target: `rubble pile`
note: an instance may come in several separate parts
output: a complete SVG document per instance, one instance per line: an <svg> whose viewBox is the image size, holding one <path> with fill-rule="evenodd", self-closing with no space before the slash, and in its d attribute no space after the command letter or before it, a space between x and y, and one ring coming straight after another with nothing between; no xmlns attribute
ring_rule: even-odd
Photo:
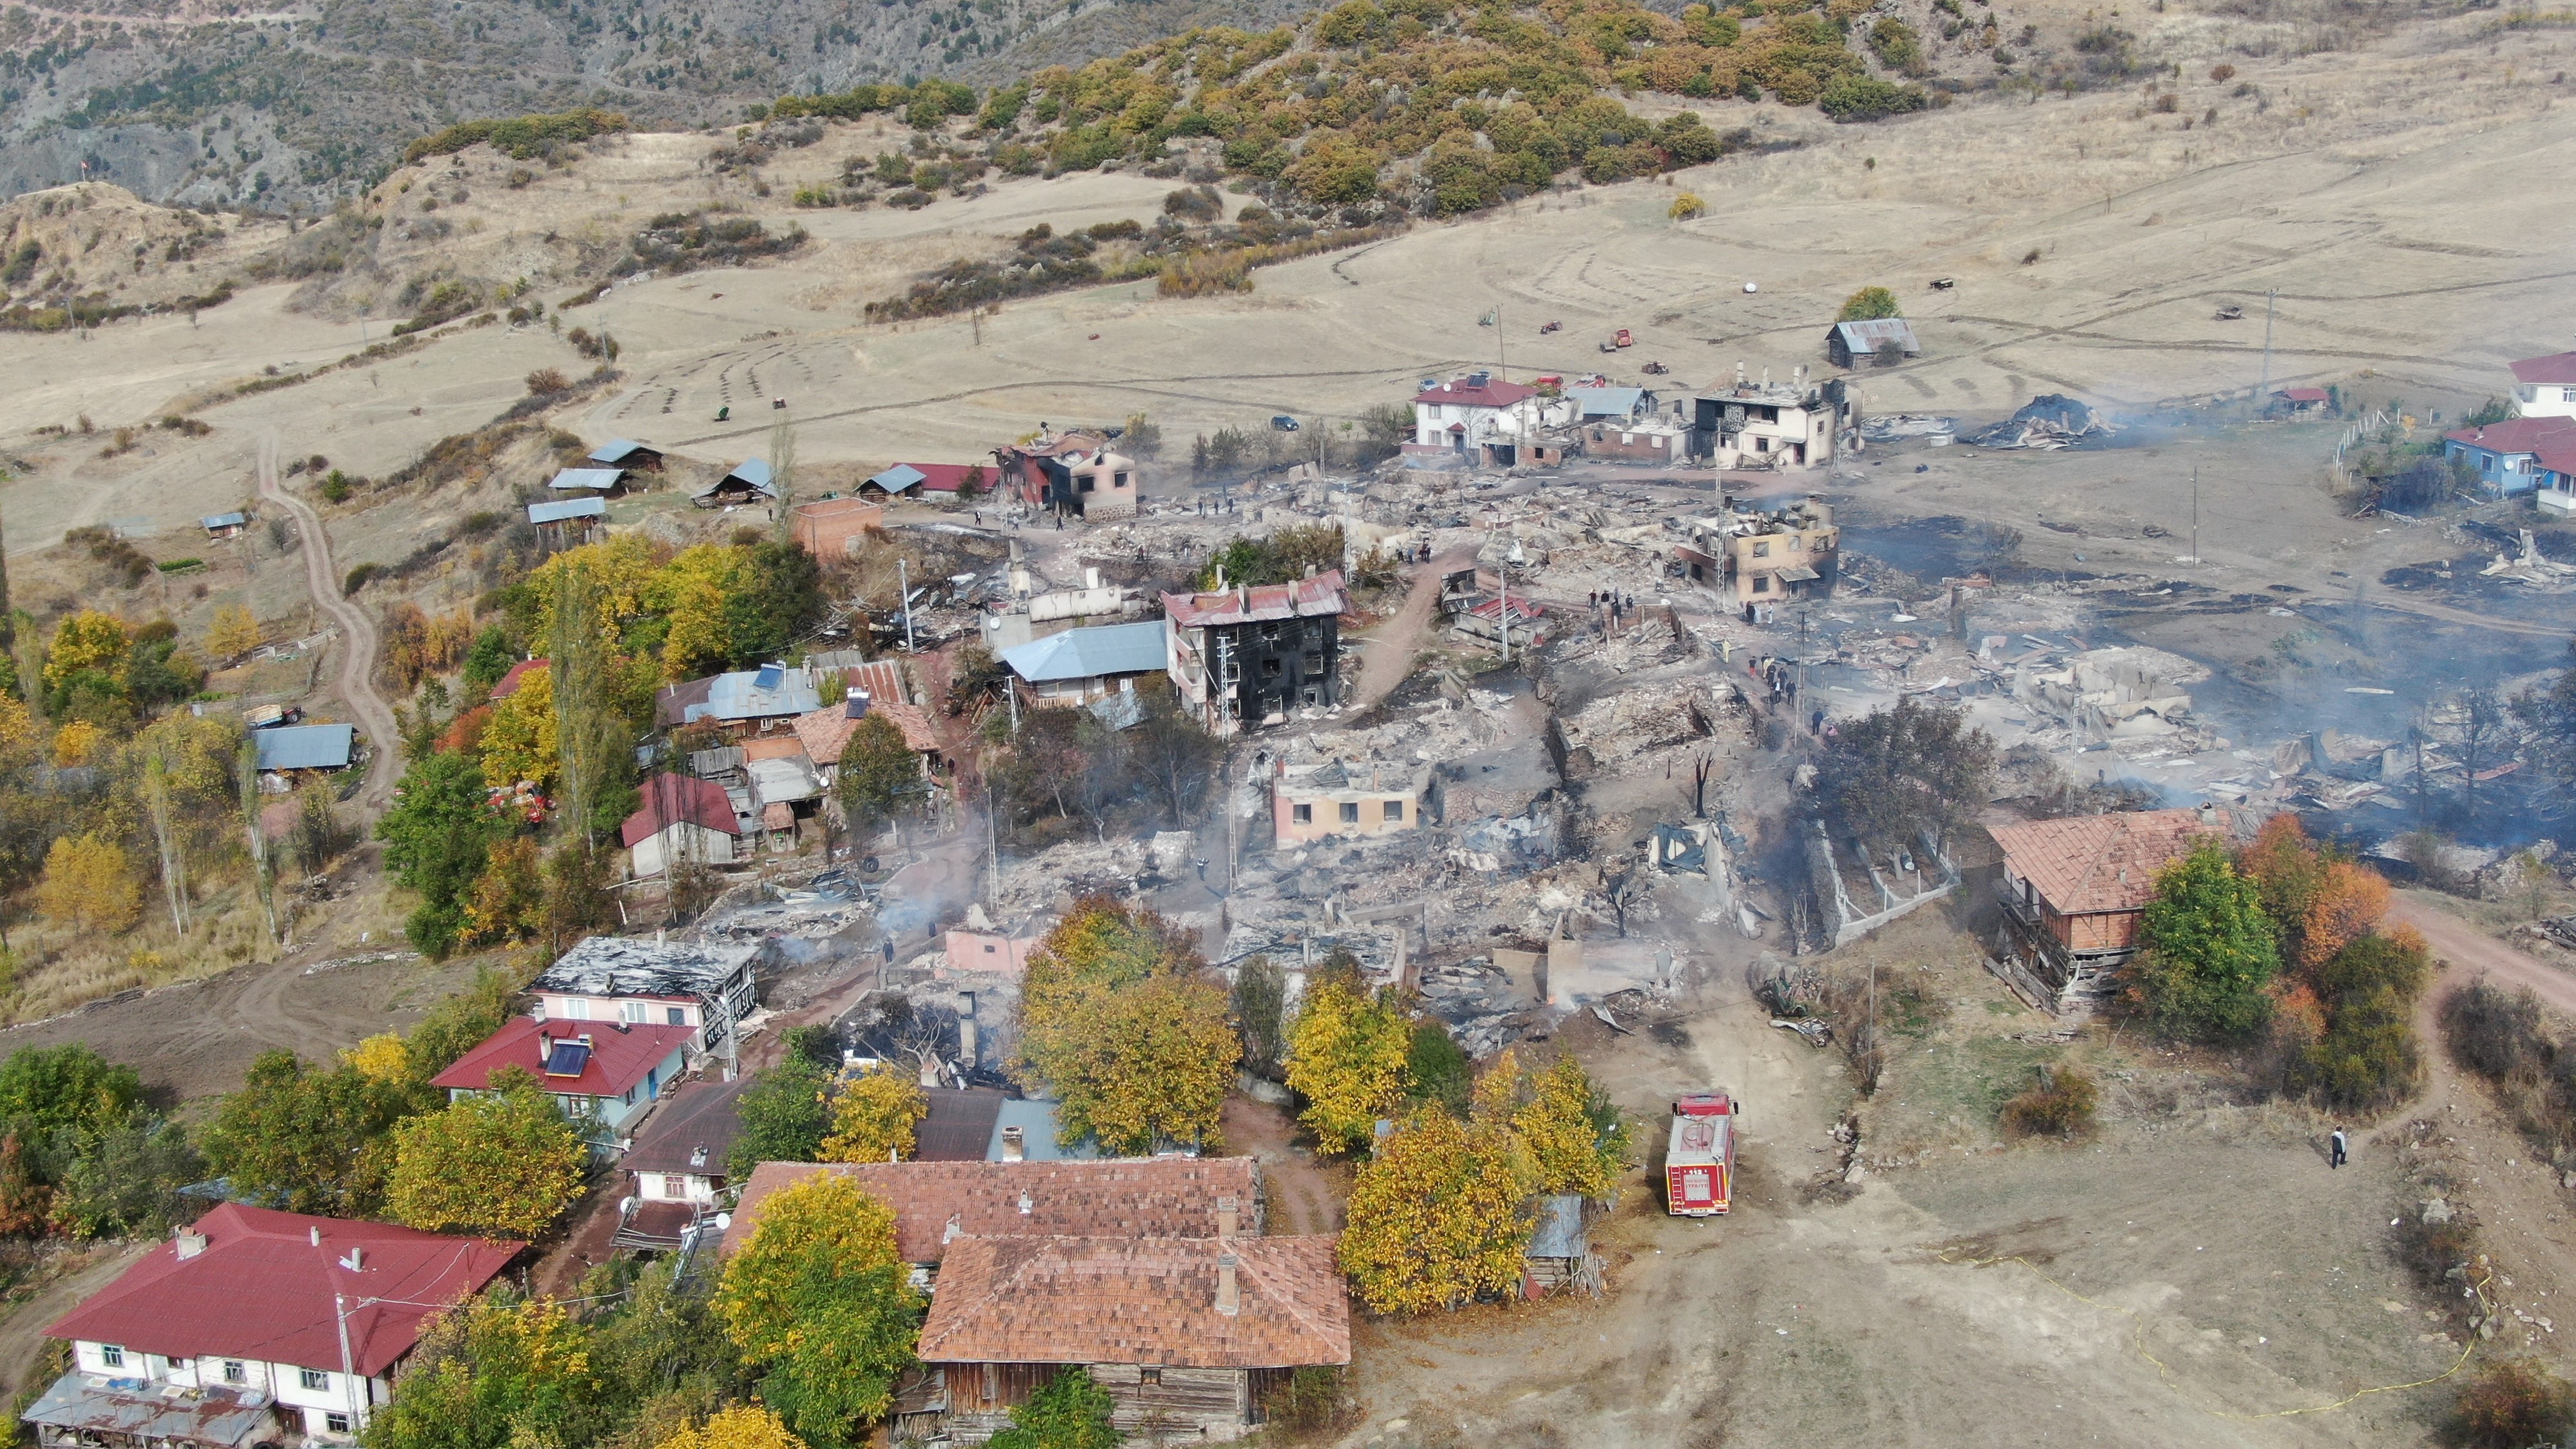
<svg viewBox="0 0 2576 1449"><path fill-rule="evenodd" d="M2532 530L2523 529L2519 531L2519 551L2512 555L2500 552L2480 572L2483 577L2504 579L2547 592L2558 593L2576 590L2576 566L2550 560L2540 553Z"/></svg>
<svg viewBox="0 0 2576 1449"><path fill-rule="evenodd" d="M1967 436L1964 441L1975 446L1993 449L2061 449L2089 439L2109 435L2118 429L2085 403L2060 394L2040 394L2007 420Z"/></svg>
<svg viewBox="0 0 2576 1449"><path fill-rule="evenodd" d="M1588 769L1624 764L1646 753L1712 738L1720 720L1740 715L1743 708L1731 690L1722 693L1703 679L1647 685L1603 695L1559 721L1571 771L1579 775ZM1659 622L1655 629L1668 635Z"/></svg>

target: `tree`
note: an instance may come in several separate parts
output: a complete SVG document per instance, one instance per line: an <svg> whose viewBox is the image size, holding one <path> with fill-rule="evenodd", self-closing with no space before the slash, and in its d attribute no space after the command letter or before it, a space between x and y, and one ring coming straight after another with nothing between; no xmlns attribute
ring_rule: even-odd
<svg viewBox="0 0 2576 1449"><path fill-rule="evenodd" d="M59 1141L54 1154L62 1164L55 1175L51 1221L57 1230L85 1240L138 1234L158 1236L188 1213L178 1189L203 1179L203 1163L178 1124L139 1114L77 1144L77 1150L66 1152Z"/></svg>
<svg viewBox="0 0 2576 1449"><path fill-rule="evenodd" d="M495 1075L493 1091L461 1099L443 1110L403 1121L394 1131L394 1167L387 1187L387 1204L395 1220L426 1231L462 1231L498 1237L534 1238L580 1195L585 1148L554 1102L527 1073L514 1068Z"/></svg>
<svg viewBox="0 0 2576 1449"><path fill-rule="evenodd" d="M820 1160L835 1162L877 1162L910 1158L915 1147L915 1125L928 1116L928 1102L916 1078L899 1072L884 1062L846 1082L833 1106L831 1134L820 1144Z"/></svg>
<svg viewBox="0 0 2576 1449"><path fill-rule="evenodd" d="M427 1320L419 1347L396 1383L391 1401L376 1410L365 1430L368 1449L502 1449L506 1446L558 1446L593 1442L617 1402L595 1364L596 1333L562 1304L549 1299L520 1300L506 1291L497 1291Z"/></svg>
<svg viewBox="0 0 2576 1449"><path fill-rule="evenodd" d="M1994 770L1994 743L1984 731L1969 727L1963 711L1943 709L1911 695L1841 727L1819 762L1816 790L1827 820L1878 849L1916 844L1925 833L1942 836L1966 822L1973 810L1985 802Z"/></svg>
<svg viewBox="0 0 2576 1449"><path fill-rule="evenodd" d="M557 782L561 751L551 665L539 665L523 672L513 693L493 704L479 744L483 782L491 789L508 790L523 781L533 783L540 793L553 793Z"/></svg>
<svg viewBox="0 0 2576 1449"><path fill-rule="evenodd" d="M908 1284L909 1269L896 1252L893 1213L845 1177L821 1173L776 1191L765 1201L749 1239L726 1264L714 1305L749 1363L764 1370L761 1395L804 1440L820 1446L844 1446L891 1408L894 1380L912 1361L922 1305Z"/></svg>
<svg viewBox="0 0 2576 1449"><path fill-rule="evenodd" d="M1474 1076L1472 1063L1443 1023L1428 1015L1414 1024L1404 1072L1407 1093L1413 1100L1439 1102L1454 1113L1466 1111Z"/></svg>
<svg viewBox="0 0 2576 1449"><path fill-rule="evenodd" d="M118 934L133 927L142 917L141 891L124 848L107 839L87 833L57 838L47 853L43 875L36 892L38 910L47 917L85 931Z"/></svg>
<svg viewBox="0 0 2576 1449"><path fill-rule="evenodd" d="M588 565L568 566L561 579L551 643L549 687L554 711L559 820L566 821L587 855L590 842L597 836L622 817L634 771L633 729L615 707L613 677L620 667L597 615L598 582Z"/></svg>
<svg viewBox="0 0 2576 1449"><path fill-rule="evenodd" d="M309 1067L286 1049L271 1049L253 1060L243 1087L221 1099L205 1146L211 1163L242 1194L295 1212L367 1217L381 1209L394 1156L391 1134L397 1123L425 1109L425 1090L405 1071L390 1078L352 1065L326 1071ZM402 1051L399 1039L388 1038L396 1054Z"/></svg>
<svg viewBox="0 0 2576 1449"><path fill-rule="evenodd" d="M259 626L256 617L246 604L235 602L218 607L210 624L207 640L208 654L217 661L229 663L251 653L261 642Z"/></svg>
<svg viewBox="0 0 2576 1449"><path fill-rule="evenodd" d="M1525 1209L1532 1178L1508 1131L1488 1126L1472 1129L1436 1104L1415 1110L1359 1170L1350 1197L1338 1256L1360 1299L1374 1313L1412 1313L1457 1308L1482 1296L1503 1294L1518 1283L1531 1225Z"/></svg>
<svg viewBox="0 0 2576 1449"><path fill-rule="evenodd" d="M702 1427L693 1426L660 1441L658 1449L805 1449L804 1442L791 1432L776 1413L756 1405L737 1405L714 1413Z"/></svg>
<svg viewBox="0 0 2576 1449"><path fill-rule="evenodd" d="M1046 1087L1060 1099L1060 1127L1068 1138L1090 1133L1111 1153L1146 1153L1167 1142L1197 1142L1213 1135L1241 1050L1220 988L1202 979L1205 966L1180 929L1158 915L1103 896L1079 900L1032 954L1024 979L1023 1035L1013 1070L1025 1085Z"/></svg>
<svg viewBox="0 0 2576 1449"><path fill-rule="evenodd" d="M1125 1438L1112 1424L1117 1401L1080 1366L1066 1366L1022 1404L1011 1409L1011 1425L988 1440L988 1449L1119 1449Z"/></svg>
<svg viewBox="0 0 2576 1449"><path fill-rule="evenodd" d="M64 620L57 628L42 672L49 699L65 699L84 677L104 682L105 687L121 694L123 677L132 642L127 626L112 615L87 609ZM59 714L65 705L53 704L52 711Z"/></svg>
<svg viewBox="0 0 2576 1449"><path fill-rule="evenodd" d="M1266 1076L1280 1070L1286 1049L1284 1024L1286 973L1265 955L1255 955L1238 968L1231 996L1231 1005L1243 1044L1243 1064L1250 1070Z"/></svg>
<svg viewBox="0 0 2576 1449"><path fill-rule="evenodd" d="M922 791L922 766L918 755L909 747L899 726L882 713L872 712L854 727L844 748L836 788L853 831L864 834L897 818Z"/></svg>
<svg viewBox="0 0 2576 1449"><path fill-rule="evenodd" d="M544 876L535 840L518 837L499 842L489 849L486 869L463 900L464 918L459 938L462 944L477 946L518 943L532 938L542 928L545 901Z"/></svg>
<svg viewBox="0 0 2576 1449"><path fill-rule="evenodd" d="M1178 829L1199 816L1223 748L1162 689L1145 691L1141 721L1124 733L1126 755L1147 795L1161 805L1168 825Z"/></svg>
<svg viewBox="0 0 2576 1449"><path fill-rule="evenodd" d="M1837 322L1879 320L1895 318L1901 315L1897 299L1891 290L1883 286L1867 286L1850 295L1842 305L1837 317Z"/></svg>
<svg viewBox="0 0 2576 1449"><path fill-rule="evenodd" d="M767 542L751 547L741 587L728 599L727 618L734 668L748 668L781 657L812 630L826 607L819 562L806 550L790 542ZM786 517L787 506L782 500L780 511Z"/></svg>
<svg viewBox="0 0 2576 1449"><path fill-rule="evenodd" d="M1413 1029L1386 999L1369 995L1351 972L1321 972L1304 994L1290 1039L1286 1084L1307 1099L1300 1116L1326 1153L1355 1154L1370 1146L1376 1121L1391 1114L1403 1098Z"/></svg>
<svg viewBox="0 0 2576 1449"><path fill-rule="evenodd" d="M494 623L476 636L465 657L460 674L460 681L469 693L479 690L486 694L502 679L517 660L506 626Z"/></svg>
<svg viewBox="0 0 2576 1449"><path fill-rule="evenodd" d="M1627 1125L1572 1056L1563 1056L1530 1078L1525 1101L1512 1118L1513 1127L1527 1153L1538 1192L1605 1197L1627 1169Z"/></svg>
<svg viewBox="0 0 2576 1449"><path fill-rule="evenodd" d="M2156 892L2143 912L2139 938L2144 949L2128 968L2127 995L2132 1006L2168 1037L2199 1040L2243 1039L2261 1025L2268 1009L2264 989L2278 970L2277 944L2255 883L2238 874L2221 847L2206 840L2186 856L2168 865L2157 877Z"/></svg>
<svg viewBox="0 0 2576 1449"><path fill-rule="evenodd" d="M2300 924L2296 963L2303 972L2315 972L2350 945L2377 930L2386 913L2391 897L2387 882L2377 872L2344 859L2325 862Z"/></svg>
<svg viewBox="0 0 2576 1449"><path fill-rule="evenodd" d="M142 1107L142 1084L135 1068L107 1061L86 1043L75 1042L57 1047L21 1047L0 1064L0 1125L37 1141L67 1130L93 1136L131 1120Z"/></svg>
<svg viewBox="0 0 2576 1449"><path fill-rule="evenodd" d="M406 922L406 932L415 947L437 960L453 952L466 921L462 897L485 869L489 845L499 822L486 803L486 790L480 770L470 758L441 752L412 762L398 786L396 802L377 826L377 836L387 844L383 855L398 884L418 893L422 901Z"/></svg>
<svg viewBox="0 0 2576 1449"><path fill-rule="evenodd" d="M729 1156L730 1176L745 1179L756 1164L763 1161L811 1162L819 1159L824 1139L833 1128L833 1115L829 1094L832 1078L830 1072L814 1062L794 1057L758 1073L737 1097L737 1114L742 1127Z"/></svg>

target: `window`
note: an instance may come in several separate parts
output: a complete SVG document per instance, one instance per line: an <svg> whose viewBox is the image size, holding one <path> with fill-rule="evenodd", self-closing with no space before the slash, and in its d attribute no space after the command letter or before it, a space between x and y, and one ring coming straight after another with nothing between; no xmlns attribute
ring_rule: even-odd
<svg viewBox="0 0 2576 1449"><path fill-rule="evenodd" d="M1159 1386L1161 1382L1161 1371L1159 1367L1142 1367L1139 1371L1139 1386Z"/></svg>
<svg viewBox="0 0 2576 1449"><path fill-rule="evenodd" d="M1130 476L1128 472L1121 471L1114 474L1113 481L1113 488L1119 490L1127 489L1130 485Z"/></svg>
<svg viewBox="0 0 2576 1449"><path fill-rule="evenodd" d="M2576 387L2566 387L2561 389L2561 402L2576 402Z"/></svg>
<svg viewBox="0 0 2576 1449"><path fill-rule="evenodd" d="M620 1002L621 1019L631 1024L644 1024L648 1018L649 1004L639 1001Z"/></svg>
<svg viewBox="0 0 2576 1449"><path fill-rule="evenodd" d="M1795 552L1800 551L1802 544L1802 536L1792 535L1787 540L1788 551Z"/></svg>
<svg viewBox="0 0 2576 1449"><path fill-rule="evenodd" d="M1383 810L1383 819L1387 821L1400 821L1404 818L1404 805L1402 801L1391 800L1384 802Z"/></svg>
<svg viewBox="0 0 2576 1449"><path fill-rule="evenodd" d="M1772 580L1768 575L1755 576L1753 583L1753 593L1770 593Z"/></svg>
<svg viewBox="0 0 2576 1449"><path fill-rule="evenodd" d="M676 1200L685 1199L689 1194L688 1178L677 1174L664 1175L662 1181L664 1197Z"/></svg>
<svg viewBox="0 0 2576 1449"><path fill-rule="evenodd" d="M586 1000L575 998L565 1001L563 1014L566 1020L588 1020L590 1015L589 1004Z"/></svg>
<svg viewBox="0 0 2576 1449"><path fill-rule="evenodd" d="M1769 557L1770 547L1768 541L1756 541L1753 546L1753 557Z"/></svg>
<svg viewBox="0 0 2576 1449"><path fill-rule="evenodd" d="M677 1006L667 1007L667 1025L679 1026L687 1024L685 1009Z"/></svg>
<svg viewBox="0 0 2576 1449"><path fill-rule="evenodd" d="M335 1435L348 1435L352 1428L351 1416L346 1412L332 1411L325 1414L326 1431Z"/></svg>
<svg viewBox="0 0 2576 1449"><path fill-rule="evenodd" d="M1277 678L1281 673L1281 662L1279 658L1274 656L1264 658L1261 662L1261 673L1264 678Z"/></svg>
<svg viewBox="0 0 2576 1449"><path fill-rule="evenodd" d="M330 1387L331 1375L325 1371L304 1368L299 1370L299 1380L302 1387L309 1390L327 1391Z"/></svg>
<svg viewBox="0 0 2576 1449"><path fill-rule="evenodd" d="M101 1364L108 1367L122 1367L125 1363L125 1356L123 1348L117 1345L102 1345L99 1351Z"/></svg>
<svg viewBox="0 0 2576 1449"><path fill-rule="evenodd" d="M1095 492L1095 480L1092 474L1084 474L1079 477L1079 492L1086 494Z"/></svg>
<svg viewBox="0 0 2576 1449"><path fill-rule="evenodd" d="M1342 802L1339 807L1339 818L1342 824L1356 824L1359 820L1359 806L1357 802Z"/></svg>
<svg viewBox="0 0 2576 1449"><path fill-rule="evenodd" d="M1310 803L1297 803L1292 806L1292 822L1299 824L1311 824L1313 807Z"/></svg>
<svg viewBox="0 0 2576 1449"><path fill-rule="evenodd" d="M224 1382L237 1385L248 1384L247 1364L242 1360L225 1360L222 1366L222 1378Z"/></svg>

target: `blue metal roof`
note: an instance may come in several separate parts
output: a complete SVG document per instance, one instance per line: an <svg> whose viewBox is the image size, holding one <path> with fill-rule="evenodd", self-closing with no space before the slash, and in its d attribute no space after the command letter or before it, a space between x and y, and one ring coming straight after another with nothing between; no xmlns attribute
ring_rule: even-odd
<svg viewBox="0 0 2576 1449"><path fill-rule="evenodd" d="M549 483L549 488L557 492L586 490L605 492L618 486L624 476L624 470L617 468L586 468L560 471Z"/></svg>
<svg viewBox="0 0 2576 1449"><path fill-rule="evenodd" d="M244 526L247 521L246 515L240 511L205 517L202 521L203 527L210 530L219 528Z"/></svg>
<svg viewBox="0 0 2576 1449"><path fill-rule="evenodd" d="M604 517L607 510L605 499L594 496L567 500L528 505L528 519L531 524L542 524L582 517Z"/></svg>
<svg viewBox="0 0 2576 1449"><path fill-rule="evenodd" d="M1535 1225L1524 1256L1539 1258L1581 1258L1588 1250L1588 1233L1584 1219L1585 1199L1577 1194L1543 1195L1535 1199Z"/></svg>
<svg viewBox="0 0 2576 1449"><path fill-rule="evenodd" d="M998 1162L1003 1160L1004 1129L1011 1127L1022 1128L1024 1160L1032 1161L1087 1160L1099 1157L1098 1145L1089 1136L1068 1144L1058 1142L1057 1103L1041 1099L1004 1099L992 1130L985 1160Z"/></svg>
<svg viewBox="0 0 2576 1449"><path fill-rule="evenodd" d="M904 492L926 481L927 475L907 464L898 464L866 480L891 493Z"/></svg>
<svg viewBox="0 0 2576 1449"><path fill-rule="evenodd" d="M1611 416L1632 416L1645 396L1645 389L1638 387L1567 388L1566 396L1576 403L1578 417Z"/></svg>
<svg viewBox="0 0 2576 1449"><path fill-rule="evenodd" d="M1161 621L1070 629L1006 650L1001 657L1020 677L1033 683L1160 671L1168 662L1165 628Z"/></svg>
<svg viewBox="0 0 2576 1449"><path fill-rule="evenodd" d="M344 723L263 729L250 732L257 749L257 765L261 771L300 769L340 769L349 765L354 747L355 725Z"/></svg>
<svg viewBox="0 0 2576 1449"><path fill-rule="evenodd" d="M591 461L603 464L616 464L638 451L652 451L644 445L630 439L618 438L610 441L588 455Z"/></svg>
<svg viewBox="0 0 2576 1449"><path fill-rule="evenodd" d="M763 491L772 491L772 474L770 466L763 458L748 458L725 476L742 480Z"/></svg>
<svg viewBox="0 0 2576 1449"><path fill-rule="evenodd" d="M809 674L803 670L785 670L774 687L761 688L758 674L748 671L731 672L710 678L707 699L703 704L691 704L684 708L684 723L706 718L725 720L787 716L809 713L821 707Z"/></svg>

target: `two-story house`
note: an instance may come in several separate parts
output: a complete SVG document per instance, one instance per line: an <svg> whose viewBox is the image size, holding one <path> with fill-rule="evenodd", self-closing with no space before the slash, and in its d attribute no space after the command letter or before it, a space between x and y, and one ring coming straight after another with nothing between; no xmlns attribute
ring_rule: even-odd
<svg viewBox="0 0 2576 1449"><path fill-rule="evenodd" d="M594 1150L603 1157L620 1150L662 1091L682 1075L699 1028L688 1024L631 1024L621 1020L585 1023L522 1017L512 1020L433 1079L432 1085L448 1092L451 1101L494 1090L494 1076L512 1068L532 1074Z"/></svg>
<svg viewBox="0 0 2576 1449"><path fill-rule="evenodd" d="M1481 466L1509 467L1520 461L1519 450L1535 441L1543 420L1544 399L1534 387L1497 379L1484 371L1445 382L1426 382L1412 399L1415 418L1412 438L1401 450L1408 456L1445 455Z"/></svg>
<svg viewBox="0 0 2576 1449"><path fill-rule="evenodd" d="M2576 419L2576 350L2514 361L2510 366L2516 380L2514 395L2516 413L2525 418L2551 417Z"/></svg>
<svg viewBox="0 0 2576 1449"><path fill-rule="evenodd" d="M613 1241L617 1246L652 1251L676 1250L691 1232L712 1220L728 1197L728 1159L742 1128L736 1102L752 1078L738 1077L730 1081L695 1080L665 1094L665 1102L642 1126L619 1166L628 1174L631 1190L621 1205L621 1223Z"/></svg>
<svg viewBox="0 0 2576 1449"><path fill-rule="evenodd" d="M72 1345L72 1366L22 1414L44 1449L168 1449L176 1444L236 1449L298 1441L310 1444L352 1444L374 1408L389 1401L395 1367L412 1352L430 1315L481 1290L527 1245L443 1236L401 1227L225 1204L179 1232L44 1332Z"/></svg>
<svg viewBox="0 0 2576 1449"><path fill-rule="evenodd" d="M532 1015L539 1021L563 1025L613 1021L633 1025L688 1026L697 1032L692 1051L730 1057L739 1023L757 1008L756 970L764 958L765 946L756 942L676 942L602 936L582 939L537 978L528 989L537 998Z"/></svg>

